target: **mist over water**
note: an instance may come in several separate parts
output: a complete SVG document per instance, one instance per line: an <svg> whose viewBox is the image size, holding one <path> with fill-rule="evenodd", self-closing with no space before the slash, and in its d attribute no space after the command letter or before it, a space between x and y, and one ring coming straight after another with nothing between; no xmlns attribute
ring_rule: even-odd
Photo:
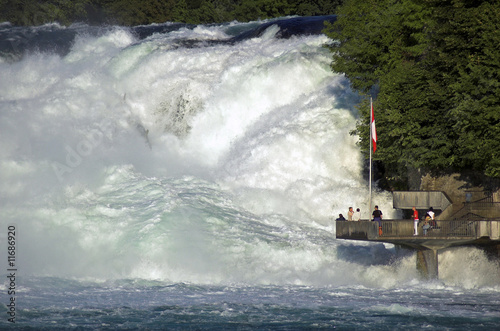
<svg viewBox="0 0 500 331"><path fill-rule="evenodd" d="M79 32L64 56L53 52L30 52L17 62L1 61L0 95L0 205L2 229L14 223L19 229L19 264L24 275L105 281L121 279L151 280L169 283L340 286L388 288L422 284L415 271L415 255L396 252L391 245L336 241L334 219L350 206L362 208L362 218L368 218L368 185L362 174L362 158L354 136L349 135L358 117L354 105L358 100L344 76L330 72L330 52L321 46L328 40L322 35L275 38L279 27L271 26L262 35L235 43L221 42L232 37L228 32L242 27L235 23L222 26L183 28L170 32L153 34L141 40L129 30L117 27L96 34ZM466 248L440 254L440 286L477 287L485 286L498 289L498 268L478 250ZM374 199L388 218L396 217L390 193L376 191Z"/></svg>

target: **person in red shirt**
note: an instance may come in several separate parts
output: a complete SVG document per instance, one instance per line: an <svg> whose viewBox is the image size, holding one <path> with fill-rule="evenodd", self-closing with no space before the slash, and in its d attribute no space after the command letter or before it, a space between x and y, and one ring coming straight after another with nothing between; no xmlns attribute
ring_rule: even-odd
<svg viewBox="0 0 500 331"><path fill-rule="evenodd" d="M414 236L417 236L418 234L418 224L419 220L418 211L417 212L416 207L413 207L413 211L414 229Z"/></svg>

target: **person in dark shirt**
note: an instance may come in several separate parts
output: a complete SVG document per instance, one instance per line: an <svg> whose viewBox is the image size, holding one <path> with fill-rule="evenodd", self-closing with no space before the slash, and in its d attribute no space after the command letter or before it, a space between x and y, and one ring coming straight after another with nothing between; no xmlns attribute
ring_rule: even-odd
<svg viewBox="0 0 500 331"><path fill-rule="evenodd" d="M342 214L339 214L339 217L335 220L338 221L346 221L346 220Z"/></svg>
<svg viewBox="0 0 500 331"><path fill-rule="evenodd" d="M377 206L376 204L375 209L372 214L373 218L373 221L377 221L379 225L379 227L381 227L382 213L382 211L378 209L378 204Z"/></svg>

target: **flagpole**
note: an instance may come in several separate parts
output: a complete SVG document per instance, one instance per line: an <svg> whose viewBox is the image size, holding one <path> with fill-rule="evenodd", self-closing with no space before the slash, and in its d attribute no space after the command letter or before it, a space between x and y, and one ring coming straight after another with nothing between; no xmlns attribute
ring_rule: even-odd
<svg viewBox="0 0 500 331"><path fill-rule="evenodd" d="M373 110L372 112L373 107L372 103L372 99L370 96L370 120L369 124L370 130L370 134L369 139L370 143L369 150L369 183L369 209L368 214L370 220L370 213L372 209L372 139L372 132Z"/></svg>

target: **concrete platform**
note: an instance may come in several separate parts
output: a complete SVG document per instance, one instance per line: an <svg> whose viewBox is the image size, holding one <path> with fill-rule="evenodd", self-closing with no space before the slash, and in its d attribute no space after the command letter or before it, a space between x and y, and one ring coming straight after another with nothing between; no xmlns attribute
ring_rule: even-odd
<svg viewBox="0 0 500 331"><path fill-rule="evenodd" d="M418 235L414 236L414 225L412 220L383 220L380 229L377 222L365 221L354 222L336 221L336 239L358 240L389 243L417 250L417 268L425 278L438 278L438 251L445 248L471 245L484 248L491 255L496 255L496 258L500 258L500 220L465 220L445 220L437 221L435 227L427 231L425 235L421 223L418 229Z"/></svg>

